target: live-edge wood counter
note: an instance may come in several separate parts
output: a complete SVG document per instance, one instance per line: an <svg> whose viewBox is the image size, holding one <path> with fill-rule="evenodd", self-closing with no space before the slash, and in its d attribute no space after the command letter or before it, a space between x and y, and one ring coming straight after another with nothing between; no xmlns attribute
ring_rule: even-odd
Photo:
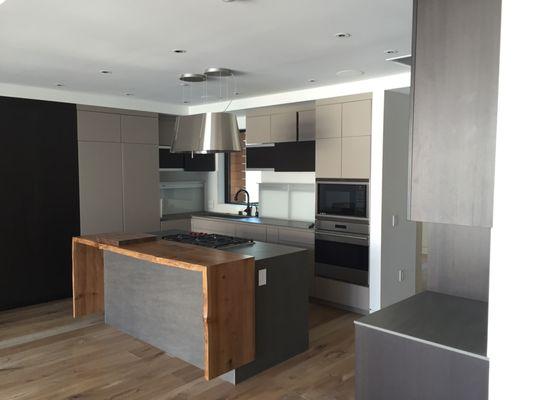
<svg viewBox="0 0 533 400"><path fill-rule="evenodd" d="M204 362L206 379L210 379L255 360L255 274L253 257L170 241L160 240L117 246L103 243L102 239L107 235L90 235L72 238L73 317L104 312L104 250L141 260L169 267L196 271L202 274L204 337Z"/></svg>

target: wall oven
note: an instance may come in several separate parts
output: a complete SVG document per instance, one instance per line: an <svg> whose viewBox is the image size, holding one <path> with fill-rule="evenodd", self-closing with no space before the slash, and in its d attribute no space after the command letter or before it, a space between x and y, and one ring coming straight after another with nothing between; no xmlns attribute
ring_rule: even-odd
<svg viewBox="0 0 533 400"><path fill-rule="evenodd" d="M317 202L316 206L317 218L323 217L338 218L354 220L359 220L363 222L367 222L369 217L369 182L366 180L349 180L317 179L316 184L316 194Z"/></svg>
<svg viewBox="0 0 533 400"><path fill-rule="evenodd" d="M344 221L338 220L317 219L315 225L315 272L317 276L351 283L362 286L368 286L369 246L369 225L366 223L359 223L348 220Z"/></svg>

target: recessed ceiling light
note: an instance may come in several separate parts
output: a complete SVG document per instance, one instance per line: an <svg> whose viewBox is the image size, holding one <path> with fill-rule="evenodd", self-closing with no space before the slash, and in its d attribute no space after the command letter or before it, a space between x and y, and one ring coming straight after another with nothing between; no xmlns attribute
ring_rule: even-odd
<svg viewBox="0 0 533 400"><path fill-rule="evenodd" d="M178 54L182 54L187 52L186 50L182 49L174 49L173 52Z"/></svg>
<svg viewBox="0 0 533 400"><path fill-rule="evenodd" d="M384 52L386 55L390 55L397 54L398 52L398 50L394 49L387 49L389 50L385 50Z"/></svg>
<svg viewBox="0 0 533 400"><path fill-rule="evenodd" d="M354 77L359 76L364 74L364 72L360 70L352 69L347 69L345 70L337 71L336 76L345 78L348 77Z"/></svg>
<svg viewBox="0 0 533 400"><path fill-rule="evenodd" d="M57 87L63 87L66 86L62 83L60 82L58 82L54 85ZM1 0L0 0L0 2L1 4Z"/></svg>
<svg viewBox="0 0 533 400"><path fill-rule="evenodd" d="M334 35L338 38L347 38L351 37L351 34L346 32L340 32Z"/></svg>
<svg viewBox="0 0 533 400"><path fill-rule="evenodd" d="M100 70L100 73L103 74L112 74L112 71L111 70L107 70L103 69L105 70Z"/></svg>
<svg viewBox="0 0 533 400"><path fill-rule="evenodd" d="M188 104L190 102L188 101L183 101L184 104Z"/></svg>
<svg viewBox="0 0 533 400"><path fill-rule="evenodd" d="M233 93L235 96L239 96L240 94L240 92L235 92Z"/></svg>
<svg viewBox="0 0 533 400"><path fill-rule="evenodd" d="M316 81L316 79L312 78L307 80L309 81L307 82L311 83L315 83Z"/></svg>
<svg viewBox="0 0 533 400"><path fill-rule="evenodd" d="M125 92L127 93L124 93L124 95L130 97L130 96L134 96L134 93L129 92Z"/></svg>

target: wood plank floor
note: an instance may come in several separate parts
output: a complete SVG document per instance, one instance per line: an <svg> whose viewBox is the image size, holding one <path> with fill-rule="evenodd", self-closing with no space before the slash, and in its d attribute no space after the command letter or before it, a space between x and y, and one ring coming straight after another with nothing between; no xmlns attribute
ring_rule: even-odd
<svg viewBox="0 0 533 400"><path fill-rule="evenodd" d="M310 350L235 386L218 379L206 382L201 370L183 361L168 356L157 349L104 324L99 317L71 319L71 301L58 301L35 306L0 312L0 400L118 399L148 399L152 400L173 399L283 399L290 400L307 399L354 399L354 320L358 315L315 304L310 305Z"/></svg>

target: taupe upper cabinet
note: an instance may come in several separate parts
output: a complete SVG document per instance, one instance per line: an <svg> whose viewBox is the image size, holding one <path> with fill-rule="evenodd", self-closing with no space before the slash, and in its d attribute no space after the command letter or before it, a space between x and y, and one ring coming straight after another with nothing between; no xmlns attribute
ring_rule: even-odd
<svg viewBox="0 0 533 400"><path fill-rule="evenodd" d="M414 65L412 77L413 108L412 119L410 193L409 215L411 220L472 226L488 227L492 225L494 168L498 77L500 17L501 0L414 0L414 38L413 43Z"/></svg>
<svg viewBox="0 0 533 400"><path fill-rule="evenodd" d="M264 115L260 116L247 116L246 123L246 144L252 144L271 143L271 134L270 136L271 128L271 122L270 115Z"/></svg>
<svg viewBox="0 0 533 400"><path fill-rule="evenodd" d="M271 123L270 121L271 129L271 141L275 143L286 142L293 142L297 140L297 112L283 112L285 113L273 114L271 116Z"/></svg>

